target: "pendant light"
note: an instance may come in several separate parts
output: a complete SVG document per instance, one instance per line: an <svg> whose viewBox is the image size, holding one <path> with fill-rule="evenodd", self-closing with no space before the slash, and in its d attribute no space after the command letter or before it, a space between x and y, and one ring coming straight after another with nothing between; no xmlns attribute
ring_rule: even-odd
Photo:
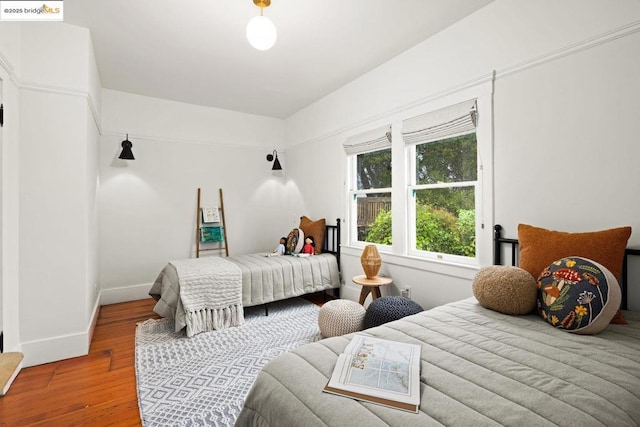
<svg viewBox="0 0 640 427"><path fill-rule="evenodd" d="M270 49L275 44L277 37L277 31L272 21L263 15L263 8L270 6L270 0L253 0L253 3L260 8L260 15L255 17L250 20L247 26L246 31L247 38L249 42L255 49L264 51Z"/></svg>

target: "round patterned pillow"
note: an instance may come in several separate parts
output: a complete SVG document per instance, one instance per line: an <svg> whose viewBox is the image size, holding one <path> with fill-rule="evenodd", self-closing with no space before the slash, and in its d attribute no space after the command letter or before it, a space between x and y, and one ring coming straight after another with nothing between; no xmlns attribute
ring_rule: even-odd
<svg viewBox="0 0 640 427"><path fill-rule="evenodd" d="M621 300L621 290L616 278L607 268L592 260L581 257L566 257L554 262L542 272L538 280L538 308L540 315L555 327L571 332L582 334L594 334L600 332L608 325L620 306Z"/></svg>
<svg viewBox="0 0 640 427"><path fill-rule="evenodd" d="M286 254L295 254L299 253L302 249L305 241L304 232L299 228L293 228L289 233L287 237Z"/></svg>
<svg viewBox="0 0 640 427"><path fill-rule="evenodd" d="M536 281L531 274L520 268L512 266L489 266L481 268L475 275L472 286L474 296L483 307L505 314L514 315L523 315L531 312L536 308L537 292Z"/></svg>

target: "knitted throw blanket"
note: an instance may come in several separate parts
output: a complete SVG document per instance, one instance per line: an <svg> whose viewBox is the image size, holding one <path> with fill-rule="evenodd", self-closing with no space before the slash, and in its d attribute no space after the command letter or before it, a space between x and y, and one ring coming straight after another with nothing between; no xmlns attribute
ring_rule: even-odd
<svg viewBox="0 0 640 427"><path fill-rule="evenodd" d="M202 258L171 261L176 270L179 279L180 291L180 302L184 309L186 316L186 333L189 338L198 333L221 329L244 324L244 315L242 303L242 276L240 268L226 259L217 257Z"/></svg>

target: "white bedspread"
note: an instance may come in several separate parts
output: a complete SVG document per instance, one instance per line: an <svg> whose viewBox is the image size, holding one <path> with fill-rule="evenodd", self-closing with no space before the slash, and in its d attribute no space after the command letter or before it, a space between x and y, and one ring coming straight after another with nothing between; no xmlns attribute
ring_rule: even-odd
<svg viewBox="0 0 640 427"><path fill-rule="evenodd" d="M170 263L176 270L180 285L180 297L177 305L185 311L186 332L189 337L201 332L211 331L233 326L238 326L244 323L242 300L242 280L241 271L239 267L225 259L212 257L205 263L197 259L190 259L171 261Z"/></svg>

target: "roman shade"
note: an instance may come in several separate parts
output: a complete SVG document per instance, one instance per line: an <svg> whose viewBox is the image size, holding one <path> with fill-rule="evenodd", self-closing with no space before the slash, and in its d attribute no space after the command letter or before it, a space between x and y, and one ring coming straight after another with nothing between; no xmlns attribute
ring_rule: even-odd
<svg viewBox="0 0 640 427"><path fill-rule="evenodd" d="M406 144L414 144L431 142L466 134L475 131L476 127L477 119L476 98L418 116L403 121L403 126L402 135Z"/></svg>
<svg viewBox="0 0 640 427"><path fill-rule="evenodd" d="M389 148L391 147L391 129L389 125L385 125L385 126L359 134L349 137L343 144L346 154L357 154Z"/></svg>

